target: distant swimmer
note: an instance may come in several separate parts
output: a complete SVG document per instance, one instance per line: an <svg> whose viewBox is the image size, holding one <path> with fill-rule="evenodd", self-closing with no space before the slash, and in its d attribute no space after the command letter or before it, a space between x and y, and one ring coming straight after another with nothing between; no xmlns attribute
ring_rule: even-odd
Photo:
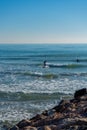
<svg viewBox="0 0 87 130"><path fill-rule="evenodd" d="M46 62L46 59L43 63L43 67L46 67L47 60Z"/></svg>
<svg viewBox="0 0 87 130"><path fill-rule="evenodd" d="M79 62L79 59L76 59L77 62Z"/></svg>

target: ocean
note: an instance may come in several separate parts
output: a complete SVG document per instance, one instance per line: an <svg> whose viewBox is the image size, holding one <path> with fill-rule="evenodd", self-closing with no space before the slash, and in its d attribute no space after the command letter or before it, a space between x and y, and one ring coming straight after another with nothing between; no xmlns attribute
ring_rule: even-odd
<svg viewBox="0 0 87 130"><path fill-rule="evenodd" d="M0 44L0 125L2 128L2 125L9 122L9 123L13 123L18 122L23 119L28 119L40 113L45 110L47 110L53 107L59 103L61 99L65 99L70 98L72 97L75 91L81 88L87 87L87 44ZM46 67L43 67L43 64L46 59L47 63L46 61Z"/></svg>

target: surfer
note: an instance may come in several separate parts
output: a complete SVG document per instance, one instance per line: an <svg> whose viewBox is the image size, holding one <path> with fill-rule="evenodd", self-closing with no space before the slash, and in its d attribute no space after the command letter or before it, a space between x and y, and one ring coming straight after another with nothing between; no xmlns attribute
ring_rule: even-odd
<svg viewBox="0 0 87 130"><path fill-rule="evenodd" d="M79 59L76 59L77 62L79 62Z"/></svg>
<svg viewBox="0 0 87 130"><path fill-rule="evenodd" d="M47 63L46 59L43 63L43 67L46 67L46 61Z"/></svg>

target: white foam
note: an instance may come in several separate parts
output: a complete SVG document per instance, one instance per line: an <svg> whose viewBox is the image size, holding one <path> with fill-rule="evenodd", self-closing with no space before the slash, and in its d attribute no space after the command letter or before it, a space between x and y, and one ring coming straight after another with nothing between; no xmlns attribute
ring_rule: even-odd
<svg viewBox="0 0 87 130"><path fill-rule="evenodd" d="M38 78L38 79L28 81L28 80L26 81L14 82L14 84L11 83L6 85L7 84L1 84L0 87L0 91L9 92L17 92L32 93L57 93L57 92L69 94L72 93L72 95L75 91L75 90L85 87L87 87L87 82L86 78L84 79L85 78L78 79L80 78L62 78L55 80L51 79L53 80L43 80L42 78Z"/></svg>
<svg viewBox="0 0 87 130"><path fill-rule="evenodd" d="M52 102L44 102L40 101L42 102L17 102L19 103L15 102L9 102L5 103L7 102L0 103L1 107L2 106L0 110L0 121L4 121L3 122L7 120L8 121L17 121L17 122L23 119L28 119L32 117L38 113L40 113L45 110L53 107L55 103L56 102L50 103Z"/></svg>

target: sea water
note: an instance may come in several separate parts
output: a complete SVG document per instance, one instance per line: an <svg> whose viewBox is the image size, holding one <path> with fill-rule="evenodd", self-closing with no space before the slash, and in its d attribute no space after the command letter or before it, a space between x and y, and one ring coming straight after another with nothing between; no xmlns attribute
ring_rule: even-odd
<svg viewBox="0 0 87 130"><path fill-rule="evenodd" d="M17 122L23 119L28 119L32 117L38 113L40 113L44 110L50 109L51 108L55 106L53 105L57 105L62 98L72 97L75 91L81 88L87 87L87 45L85 44L0 44L0 123L1 125L7 122ZM47 63L46 61L46 67L43 66L43 63L46 59Z"/></svg>

